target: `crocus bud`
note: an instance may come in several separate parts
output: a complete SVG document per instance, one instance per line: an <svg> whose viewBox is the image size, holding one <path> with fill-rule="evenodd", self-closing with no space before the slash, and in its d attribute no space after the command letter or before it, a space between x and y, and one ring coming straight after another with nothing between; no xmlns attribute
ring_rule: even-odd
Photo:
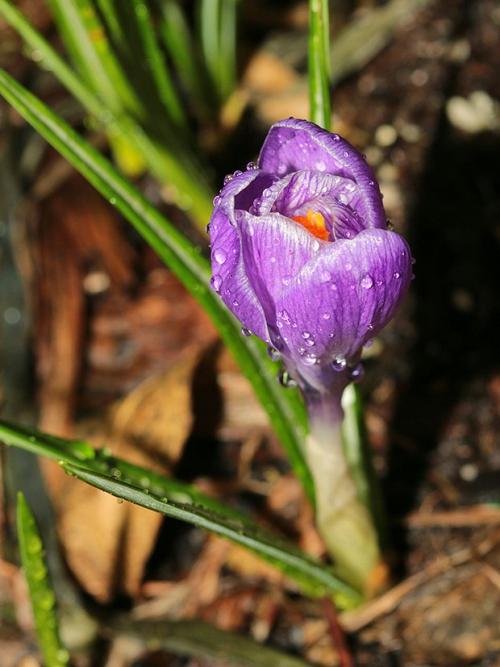
<svg viewBox="0 0 500 667"><path fill-rule="evenodd" d="M307 121L290 118L271 126L256 164L225 178L224 186L215 200L210 225L212 286L247 331L261 338L280 353L289 375L300 387L308 408L311 432L306 452L315 481L319 527L333 556L349 571L352 579L367 589L370 570L375 570L379 556L368 514L359 502L340 447L341 395L348 382L358 373L362 347L388 323L404 296L411 279L411 254L405 239L388 229L382 198L374 173L357 150L337 134L332 134Z"/></svg>
<svg viewBox="0 0 500 667"><path fill-rule="evenodd" d="M363 345L377 334L392 317L408 287L411 275L411 255L405 239L388 229L379 188L373 173L362 155L338 135L330 133L307 121L290 118L272 126L262 148L257 164L226 179L226 183L217 197L210 225L212 253L212 286L246 329L266 341L280 352L293 378L318 389L338 380L335 374L348 367L355 368Z"/></svg>

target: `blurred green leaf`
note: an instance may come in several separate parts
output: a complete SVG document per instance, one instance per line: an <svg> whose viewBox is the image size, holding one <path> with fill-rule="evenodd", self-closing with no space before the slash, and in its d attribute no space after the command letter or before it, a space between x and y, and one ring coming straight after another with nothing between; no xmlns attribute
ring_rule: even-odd
<svg viewBox="0 0 500 667"><path fill-rule="evenodd" d="M141 155L154 175L171 186L174 201L182 208L189 209L200 225L204 227L210 215L212 204L206 179L200 171L200 166L190 162L189 152L180 150L173 151L153 139L133 118L123 110L113 111L87 81L73 71L40 33L34 29L21 12L6 0L0 0L0 14L17 31L35 53L41 65L52 72L56 77L81 104L91 114L104 126L114 147L121 152L125 151L128 144ZM179 155L184 159L179 162Z"/></svg>
<svg viewBox="0 0 500 667"><path fill-rule="evenodd" d="M160 36L174 65L176 73L179 77L185 89L194 112L204 118L213 116L213 106L210 99L206 68L203 68L195 39L190 29L178 0L159 0L161 13L159 27Z"/></svg>
<svg viewBox="0 0 500 667"><path fill-rule="evenodd" d="M37 636L41 653L46 667L66 667L69 663L69 654L61 643L59 635L55 596L48 577L48 573L44 557L43 546L34 517L27 503L23 494L19 491L17 506L17 529L22 567L26 578L35 622Z"/></svg>
<svg viewBox="0 0 500 667"><path fill-rule="evenodd" d="M6 73L0 71L0 92L10 104L104 196L123 214L176 275L210 316L244 373L250 381L288 455L289 460L310 498L314 498L313 484L301 449L306 430L305 413L298 396L289 390L285 393L276 380L276 365L267 358L264 343L241 335L239 322L231 315L209 285L210 270L208 263L180 232L174 227L129 183L115 170L103 156L77 134L59 117Z"/></svg>
<svg viewBox="0 0 500 667"><path fill-rule="evenodd" d="M215 87L222 102L227 98L234 88L236 77L236 62L237 0L200 0L200 8L199 15L201 45L205 63Z"/></svg>
<svg viewBox="0 0 500 667"><path fill-rule="evenodd" d="M252 551L282 571L301 586L305 592L315 596L332 594L341 607L351 606L359 601L359 596L351 587L341 581L327 568L281 538L260 527L244 515L203 494L190 486L111 456L106 450L95 450L87 442L66 440L0 421L0 440L8 445L15 446L39 455L47 456L60 462L69 473L94 486L118 497L218 534Z"/></svg>
<svg viewBox="0 0 500 667"><path fill-rule="evenodd" d="M131 621L125 620L111 624L112 631L128 636L132 636L154 644L176 654L208 660L212 663L245 667L312 667L309 663L296 656L289 655L270 647L261 645L249 638L239 634L222 630L197 620L177 621Z"/></svg>

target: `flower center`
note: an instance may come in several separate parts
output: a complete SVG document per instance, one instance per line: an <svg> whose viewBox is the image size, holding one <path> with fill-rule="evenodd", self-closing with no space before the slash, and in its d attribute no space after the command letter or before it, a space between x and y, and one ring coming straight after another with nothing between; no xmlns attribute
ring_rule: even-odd
<svg viewBox="0 0 500 667"><path fill-rule="evenodd" d="M324 241L329 241L329 233L326 227L324 216L319 212L308 209L305 216L300 215L291 217L292 219L300 224L308 231L316 237Z"/></svg>

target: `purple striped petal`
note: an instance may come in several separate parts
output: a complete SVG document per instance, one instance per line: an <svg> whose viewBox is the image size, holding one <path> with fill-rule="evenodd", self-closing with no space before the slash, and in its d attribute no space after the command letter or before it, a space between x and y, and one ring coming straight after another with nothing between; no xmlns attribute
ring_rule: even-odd
<svg viewBox="0 0 500 667"><path fill-rule="evenodd" d="M407 243L397 234L383 230L370 229L362 232L353 239L322 245L321 250L308 262L276 303L281 332L292 360L299 365L305 361L306 365L330 362L336 358L348 360L358 354L362 346L382 329L392 317L407 289L411 278L411 256Z"/></svg>
<svg viewBox="0 0 500 667"><path fill-rule="evenodd" d="M258 162L259 168L263 171L283 177L289 174L302 170L324 172L352 180L359 188L360 197L358 212L367 227L386 228L386 220L380 191L373 172L359 152L350 144L338 135L330 133L307 121L290 118L279 122L272 126L262 147Z"/></svg>

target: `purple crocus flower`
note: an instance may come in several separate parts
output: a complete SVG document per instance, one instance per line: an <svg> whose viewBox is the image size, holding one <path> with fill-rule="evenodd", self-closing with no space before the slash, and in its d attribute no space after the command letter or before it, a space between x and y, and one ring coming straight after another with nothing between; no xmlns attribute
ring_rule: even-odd
<svg viewBox="0 0 500 667"><path fill-rule="evenodd" d="M215 200L210 229L213 288L243 325L243 331L261 337L281 357L290 376L299 385L307 405L311 426L305 452L315 481L318 525L333 556L354 583L366 590L380 560L376 538L367 510L359 501L340 445L341 397L345 386L360 373L361 348L387 324L404 296L411 278L411 254L405 239L388 229L382 198L375 176L362 155L337 134L332 134L307 121L290 118L272 126L263 145L256 165L250 164L245 171L226 178L224 186Z"/></svg>
<svg viewBox="0 0 500 667"><path fill-rule="evenodd" d="M330 133L307 121L290 118L272 126L262 148L257 164L228 178L215 202L210 228L212 255L212 286L246 329L255 334L281 353L291 375L300 383L321 389L340 378L348 382L347 368L356 369L362 346L375 336L392 317L408 286L411 275L411 255L407 244L401 236L388 230L380 192L374 174L361 154L338 135Z"/></svg>

